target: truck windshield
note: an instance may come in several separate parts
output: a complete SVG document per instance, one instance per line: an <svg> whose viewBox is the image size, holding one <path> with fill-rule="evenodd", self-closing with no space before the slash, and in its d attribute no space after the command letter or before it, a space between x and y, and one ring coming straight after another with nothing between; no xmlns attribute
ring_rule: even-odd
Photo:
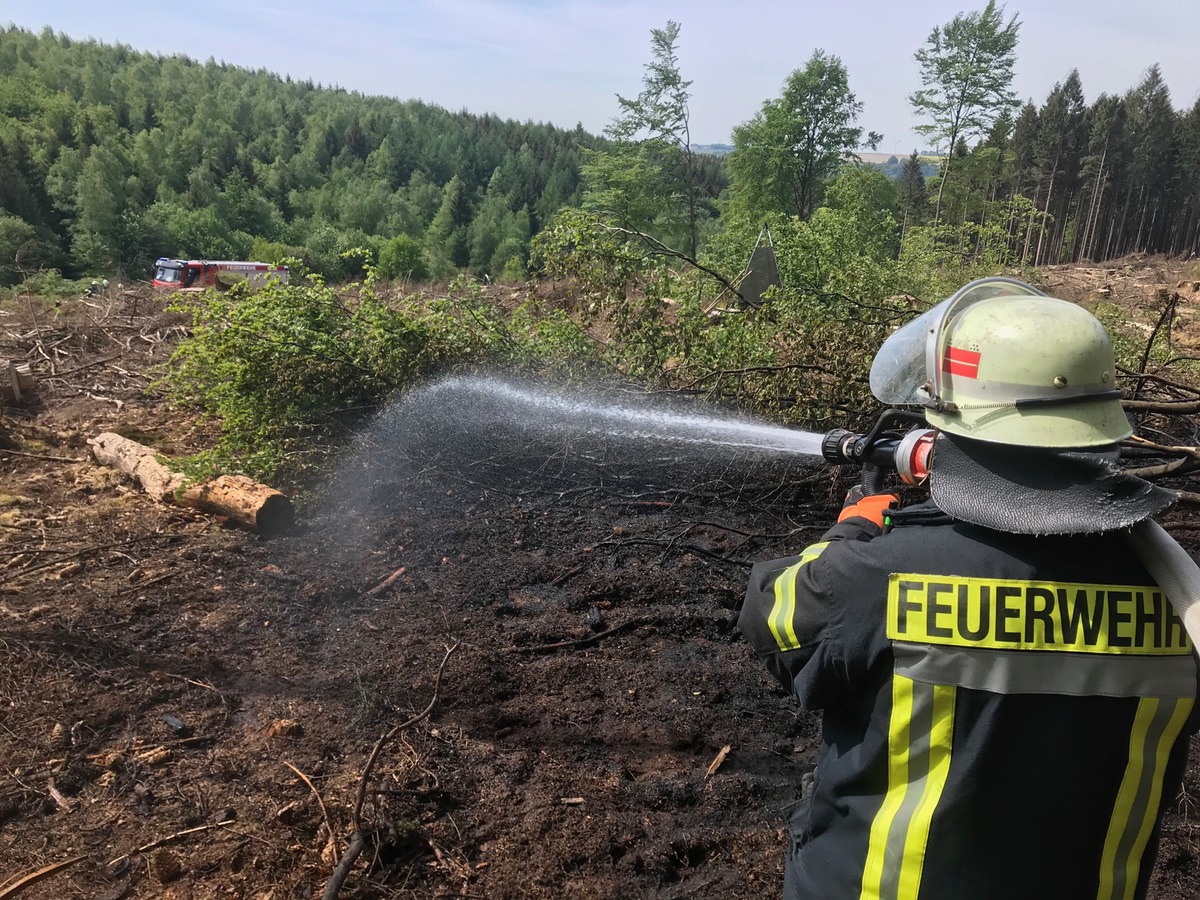
<svg viewBox="0 0 1200 900"><path fill-rule="evenodd" d="M181 270L177 267L159 266L156 271L155 280L161 282L176 283L180 281Z"/></svg>

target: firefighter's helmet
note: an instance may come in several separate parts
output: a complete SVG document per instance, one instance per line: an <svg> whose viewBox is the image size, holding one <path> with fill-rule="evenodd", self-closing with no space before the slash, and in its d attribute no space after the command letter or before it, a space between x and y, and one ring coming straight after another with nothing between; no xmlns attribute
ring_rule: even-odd
<svg viewBox="0 0 1200 900"><path fill-rule="evenodd" d="M1113 445L1132 434L1115 385L1115 363L1111 342L1102 324L1092 314L1074 304L1050 297L1028 285L1010 278L988 278L970 283L944 302L898 330L883 344L871 367L871 387L877 398L888 404L921 404L930 423L949 434L998 444L1048 448L1092 448Z"/></svg>

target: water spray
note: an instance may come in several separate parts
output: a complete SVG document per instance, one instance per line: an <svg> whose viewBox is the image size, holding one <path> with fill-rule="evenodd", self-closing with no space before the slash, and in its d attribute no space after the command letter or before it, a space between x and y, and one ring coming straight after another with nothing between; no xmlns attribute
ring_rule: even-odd
<svg viewBox="0 0 1200 900"><path fill-rule="evenodd" d="M475 430L496 428L519 429L571 438L595 436L628 442L824 459L829 464L861 466L864 493L882 493L887 473L896 472L903 483L918 487L927 479L929 458L936 432L928 427L922 414L895 409L885 410L866 435L838 428L823 435L727 414L622 402L585 391L567 395L518 381L481 377L452 377L425 387L414 396L439 408L439 420Z"/></svg>

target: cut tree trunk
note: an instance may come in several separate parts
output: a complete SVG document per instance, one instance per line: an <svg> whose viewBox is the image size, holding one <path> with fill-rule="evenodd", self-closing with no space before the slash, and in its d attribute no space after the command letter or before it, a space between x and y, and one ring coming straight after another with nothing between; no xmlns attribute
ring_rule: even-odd
<svg viewBox="0 0 1200 900"><path fill-rule="evenodd" d="M24 395L32 391L35 383L30 364L2 359L0 363L0 399L5 403L22 401Z"/></svg>
<svg viewBox="0 0 1200 900"><path fill-rule="evenodd" d="M294 520L294 512L290 500L278 491L244 476L223 475L180 491L186 481L185 477L161 463L152 449L114 433L103 433L88 441L97 461L120 471L134 479L142 490L157 500L195 508L223 516L242 526L265 535L276 534L289 530Z"/></svg>
<svg viewBox="0 0 1200 900"><path fill-rule="evenodd" d="M224 475L185 489L178 502L200 509L225 515L239 524L262 534L277 534L288 530L294 522L293 507L288 498L277 490L244 476Z"/></svg>

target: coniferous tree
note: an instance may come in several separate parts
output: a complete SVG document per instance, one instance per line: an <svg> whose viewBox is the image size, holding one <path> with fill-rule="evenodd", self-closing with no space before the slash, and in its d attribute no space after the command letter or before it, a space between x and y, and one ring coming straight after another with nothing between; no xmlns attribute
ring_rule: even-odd
<svg viewBox="0 0 1200 900"><path fill-rule="evenodd" d="M581 130L506 121L495 116L452 113L425 104L362 96L221 64L155 56L89 41L74 41L48 30L36 35L11 27L0 27L0 211L35 229L40 260L67 266L69 275L119 264L143 276L158 255L235 255L256 244L288 246L302 252L310 237L320 244L307 257L328 261L330 278L340 271L336 248L405 234L423 238L442 202L445 185L458 173L468 205L483 196L494 172L511 153L521 158L520 190L506 195L512 225L524 205L535 211L528 229L514 223L506 235L538 229L564 205L578 200L580 148L602 143ZM27 228L6 221L6 233L27 245ZM17 278L10 266L0 278Z"/></svg>
<svg viewBox="0 0 1200 900"><path fill-rule="evenodd" d="M902 236L910 225L921 224L928 198L921 160L915 148L911 155L905 159L897 184L898 201L902 217Z"/></svg>
<svg viewBox="0 0 1200 900"><path fill-rule="evenodd" d="M1170 207L1168 195L1173 187L1176 176L1176 115L1158 65L1153 65L1146 73L1141 83L1126 96L1125 102L1128 131L1132 148L1126 206L1122 213L1125 252L1132 250L1158 252L1164 247L1162 237Z"/></svg>
<svg viewBox="0 0 1200 900"><path fill-rule="evenodd" d="M1081 85L1077 70L1072 70L1065 82L1056 84L1039 114L1034 153L1041 196L1034 198L1046 216L1041 219L1038 237L1032 260L1035 265L1041 264L1050 250L1046 245L1048 222L1052 227L1051 242L1057 237L1061 247L1062 231L1078 180L1078 171L1086 140L1084 128L1085 107ZM1057 263L1060 254L1054 252L1050 257Z"/></svg>
<svg viewBox="0 0 1200 900"><path fill-rule="evenodd" d="M1111 205L1109 188L1114 179L1113 172L1119 169L1119 163L1124 154L1124 106L1118 97L1102 94L1086 112L1088 145L1081 163L1083 225L1079 245L1078 255L1093 259L1105 259L1107 243L1101 239L1104 230L1101 226L1106 212Z"/></svg>

